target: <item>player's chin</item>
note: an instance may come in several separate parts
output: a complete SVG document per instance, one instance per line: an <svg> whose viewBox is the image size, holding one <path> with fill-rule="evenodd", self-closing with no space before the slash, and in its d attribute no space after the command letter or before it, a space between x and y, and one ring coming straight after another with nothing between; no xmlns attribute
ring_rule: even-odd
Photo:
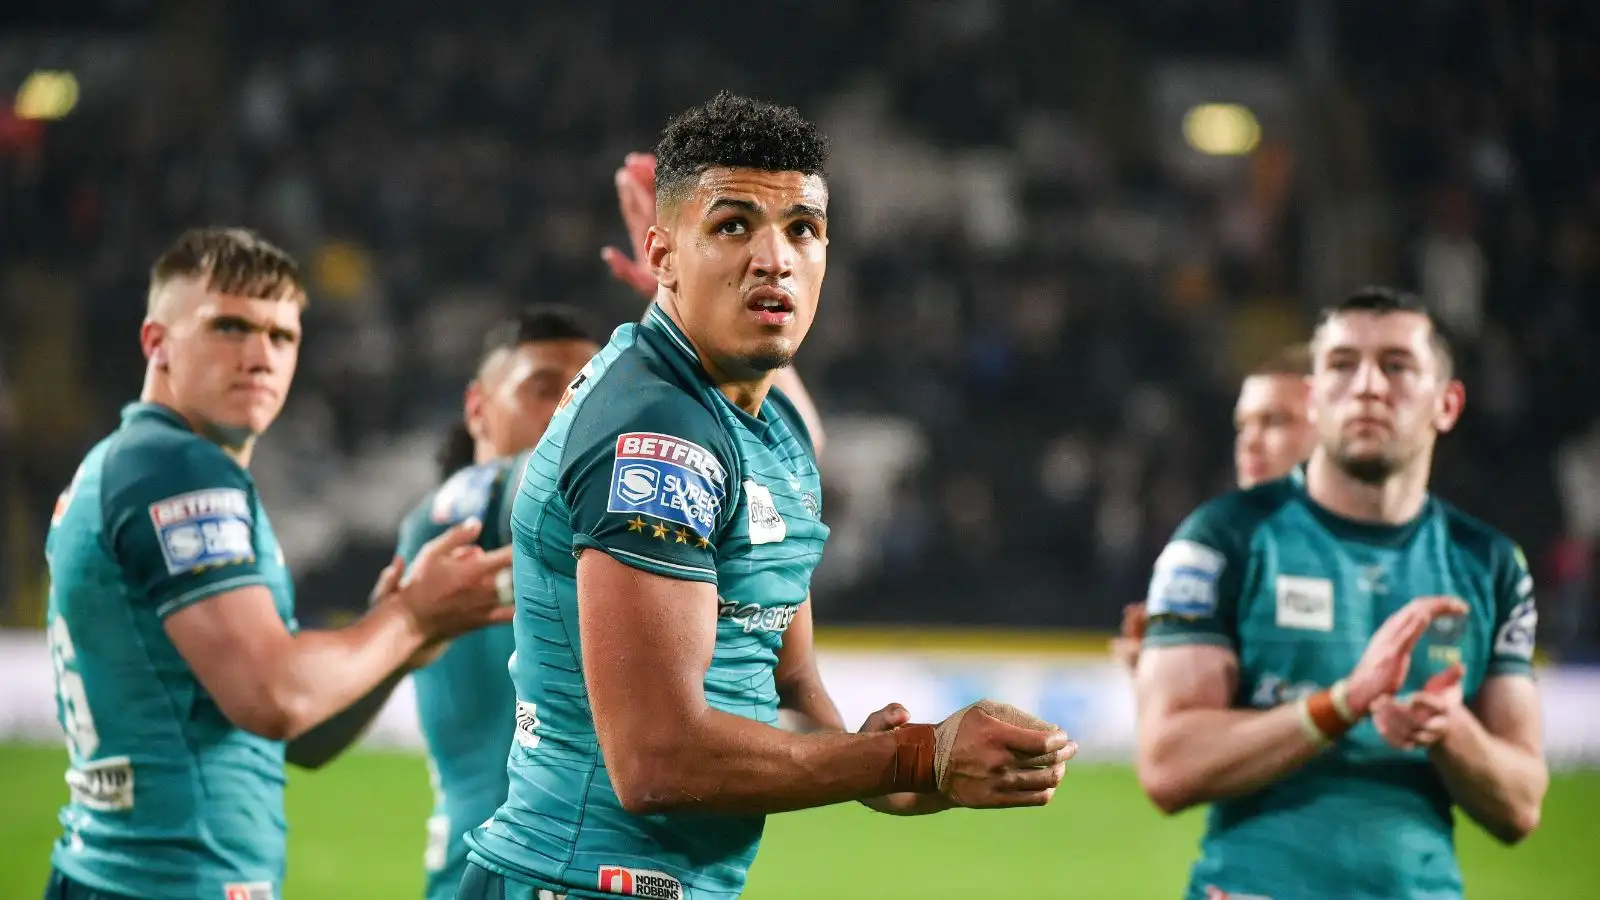
<svg viewBox="0 0 1600 900"><path fill-rule="evenodd" d="M770 372L787 367L792 361L799 343L784 337L774 337L748 343L738 354L738 361L745 368L754 372Z"/></svg>

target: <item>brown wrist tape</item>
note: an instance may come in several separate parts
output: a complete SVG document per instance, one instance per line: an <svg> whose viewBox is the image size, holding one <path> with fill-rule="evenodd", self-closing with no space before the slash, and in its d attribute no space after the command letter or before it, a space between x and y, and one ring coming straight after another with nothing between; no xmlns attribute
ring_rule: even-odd
<svg viewBox="0 0 1600 900"><path fill-rule="evenodd" d="M894 728L895 752L892 762L886 773L885 793L911 792L920 793L932 793L936 791L936 778L935 757L936 737L935 726L928 724L910 724Z"/></svg>
<svg viewBox="0 0 1600 900"><path fill-rule="evenodd" d="M1307 700L1307 712L1313 724L1330 742L1338 740L1351 730L1354 723L1346 720L1338 710L1330 690L1322 690L1311 695Z"/></svg>

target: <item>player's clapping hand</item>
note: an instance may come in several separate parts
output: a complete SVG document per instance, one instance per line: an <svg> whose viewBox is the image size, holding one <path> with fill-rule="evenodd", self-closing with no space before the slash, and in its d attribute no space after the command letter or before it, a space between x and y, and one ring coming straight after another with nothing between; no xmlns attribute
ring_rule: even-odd
<svg viewBox="0 0 1600 900"><path fill-rule="evenodd" d="M930 814L953 808L954 803L943 794L903 792L862 800L864 805L876 811L889 814L906 816ZM859 733L888 731L910 722L910 715L905 707L897 703L891 703L883 709L872 714L860 728Z"/></svg>
<svg viewBox="0 0 1600 900"><path fill-rule="evenodd" d="M398 559L383 571L375 592L377 603L397 602L410 614L418 629L432 644L479 628L511 621L513 608L503 601L499 580L511 563L511 547L485 553L475 542L483 525L475 518L458 524L424 545L408 570Z"/></svg>
<svg viewBox="0 0 1600 900"><path fill-rule="evenodd" d="M647 299L654 298L658 283L645 252L645 239L650 228L656 223L655 180L656 158L650 153L629 153L614 177L621 214L632 245L633 254L631 258L623 251L608 245L601 250L602 259L609 267L614 277Z"/></svg>
<svg viewBox="0 0 1600 900"><path fill-rule="evenodd" d="M1361 659L1346 680L1346 696L1350 713L1359 718L1369 714L1380 697L1392 697L1402 688L1409 670L1412 654L1419 640L1433 621L1443 616L1465 615L1469 609L1461 600L1451 597L1432 596L1416 598L1386 620L1369 641Z"/></svg>
<svg viewBox="0 0 1600 900"><path fill-rule="evenodd" d="M1464 709L1462 682L1466 670L1459 662L1430 678L1421 691L1404 698L1384 696L1375 701L1372 710L1373 721L1380 734L1391 746L1404 750L1432 746L1440 741Z"/></svg>
<svg viewBox="0 0 1600 900"><path fill-rule="evenodd" d="M958 711L938 726L938 751L936 757L939 792L957 806L980 808L1042 806L1049 802L1065 774L1066 762L1074 756L1078 747L1063 731L1006 705L984 701ZM990 706L1011 722L987 713L981 706Z"/></svg>

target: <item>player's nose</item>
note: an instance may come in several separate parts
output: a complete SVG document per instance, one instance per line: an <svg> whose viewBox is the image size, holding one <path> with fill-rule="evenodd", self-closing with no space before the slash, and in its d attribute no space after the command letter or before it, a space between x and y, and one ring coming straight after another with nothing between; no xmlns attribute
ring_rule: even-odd
<svg viewBox="0 0 1600 900"><path fill-rule="evenodd" d="M240 367L247 372L271 372L274 368L274 347L270 336L264 332L254 332L243 339L240 356Z"/></svg>
<svg viewBox="0 0 1600 900"><path fill-rule="evenodd" d="M796 251L782 230L774 226L760 229L753 236L750 244L751 254L750 267L753 275L763 278L784 278L791 274L796 258Z"/></svg>

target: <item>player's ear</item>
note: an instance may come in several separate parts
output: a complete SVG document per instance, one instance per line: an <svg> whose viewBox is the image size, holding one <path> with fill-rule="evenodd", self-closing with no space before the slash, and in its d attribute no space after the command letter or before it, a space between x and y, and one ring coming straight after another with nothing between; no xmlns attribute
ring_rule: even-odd
<svg viewBox="0 0 1600 900"><path fill-rule="evenodd" d="M485 418L484 414L485 396L483 388L479 379L473 379L469 384L464 395L463 416L468 433L476 440L484 437Z"/></svg>
<svg viewBox="0 0 1600 900"><path fill-rule="evenodd" d="M1463 381L1452 379L1441 393L1434 417L1435 430L1442 434L1452 430L1463 412L1465 403L1465 389Z"/></svg>
<svg viewBox="0 0 1600 900"><path fill-rule="evenodd" d="M660 285L670 291L677 289L678 277L673 236L666 226L659 223L651 226L646 235L645 252L651 270L655 274Z"/></svg>
<svg viewBox="0 0 1600 900"><path fill-rule="evenodd" d="M165 341L167 330L165 325L147 318L141 325L140 334L141 349L146 359L159 370L164 371L168 369L168 362L166 356Z"/></svg>

